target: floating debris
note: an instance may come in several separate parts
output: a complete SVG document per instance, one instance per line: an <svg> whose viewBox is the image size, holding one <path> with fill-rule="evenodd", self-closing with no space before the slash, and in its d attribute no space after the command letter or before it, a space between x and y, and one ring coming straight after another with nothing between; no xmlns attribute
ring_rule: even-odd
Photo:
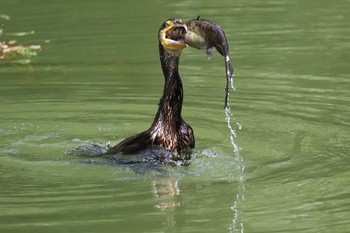
<svg viewBox="0 0 350 233"><path fill-rule="evenodd" d="M42 50L40 45L32 45L26 46L19 44L15 41L11 40L12 41L4 42L0 42L0 60L12 60L20 58L29 58L37 56L37 52Z"/></svg>
<svg viewBox="0 0 350 233"><path fill-rule="evenodd" d="M35 34L35 31L23 32L19 32L5 33L1 27L0 29L0 61L4 61L22 64L27 64L31 62L31 58L36 57L39 51L41 51L41 45L24 45L13 39L9 40L3 40L2 42L2 37L21 37ZM10 20L9 16L4 14L0 14L0 19L6 20Z"/></svg>

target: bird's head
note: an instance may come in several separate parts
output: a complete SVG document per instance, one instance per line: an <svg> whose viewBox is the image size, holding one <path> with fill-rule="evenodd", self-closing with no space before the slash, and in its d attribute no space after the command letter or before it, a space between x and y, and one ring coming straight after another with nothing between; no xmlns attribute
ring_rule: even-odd
<svg viewBox="0 0 350 233"><path fill-rule="evenodd" d="M186 49L187 45L184 40L184 37L187 31L187 27L185 23L184 23L179 19L170 19L163 23L159 30L159 41L162 47L163 46L167 51L172 52L181 52L185 47Z"/></svg>

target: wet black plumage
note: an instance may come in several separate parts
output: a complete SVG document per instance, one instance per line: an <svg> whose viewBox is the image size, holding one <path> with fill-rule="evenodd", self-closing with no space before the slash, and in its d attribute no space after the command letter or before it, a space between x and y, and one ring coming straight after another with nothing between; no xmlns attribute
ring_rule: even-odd
<svg viewBox="0 0 350 233"><path fill-rule="evenodd" d="M106 154L135 154L147 149L160 147L170 151L174 160L179 159L182 152L195 147L195 141L192 128L184 121L181 115L183 100L183 88L181 79L178 72L179 60L182 49L169 49L163 42L164 31L169 25L167 24L180 25L177 27L175 26L166 31L166 35L175 40L180 38L179 34L184 33L185 27L183 23L176 19L171 19L162 25L158 33L159 47L159 53L161 65L165 80L163 95L160 100L158 110L151 127L147 130L123 140L118 144L110 149Z"/></svg>

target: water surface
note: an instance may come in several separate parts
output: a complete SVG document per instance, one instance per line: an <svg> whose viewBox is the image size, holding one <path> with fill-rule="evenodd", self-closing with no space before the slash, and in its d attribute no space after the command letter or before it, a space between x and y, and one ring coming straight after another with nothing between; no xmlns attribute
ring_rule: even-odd
<svg viewBox="0 0 350 233"><path fill-rule="evenodd" d="M28 66L0 61L0 232L346 232L349 227L350 195L348 191L349 177L349 119L350 107L349 82L350 38L349 1L240 1L177 1L172 3L160 1L3 1L0 13L10 15L11 20L2 22L4 32L36 31L34 35L14 38L24 44L41 44L43 49ZM175 16L186 20L198 16L215 21L223 27L230 42L231 55L234 63L236 92L231 95L232 125L237 134L234 142L242 149L239 154L241 161L234 154L223 108L225 80L223 59L217 54L208 62L204 52L189 48L182 53L180 68L185 94L183 117L195 130L197 152L189 167L117 166L97 158L79 158L65 153L83 142L110 142L114 144L124 137L148 128L154 117L163 86L163 80L158 57L157 31L162 21Z"/></svg>

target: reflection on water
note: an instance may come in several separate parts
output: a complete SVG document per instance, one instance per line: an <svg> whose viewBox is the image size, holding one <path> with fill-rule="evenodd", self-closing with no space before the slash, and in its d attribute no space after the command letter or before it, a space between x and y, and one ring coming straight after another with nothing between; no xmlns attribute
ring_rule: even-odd
<svg viewBox="0 0 350 233"><path fill-rule="evenodd" d="M177 199L176 201L176 196L180 195L179 181L178 179L170 178L165 178L165 179L154 181L152 182L153 192L153 193L158 200L159 200L159 204L156 204L155 207L156 208L166 213L166 219L165 224L170 228L176 226L175 209L181 205L179 201Z"/></svg>

